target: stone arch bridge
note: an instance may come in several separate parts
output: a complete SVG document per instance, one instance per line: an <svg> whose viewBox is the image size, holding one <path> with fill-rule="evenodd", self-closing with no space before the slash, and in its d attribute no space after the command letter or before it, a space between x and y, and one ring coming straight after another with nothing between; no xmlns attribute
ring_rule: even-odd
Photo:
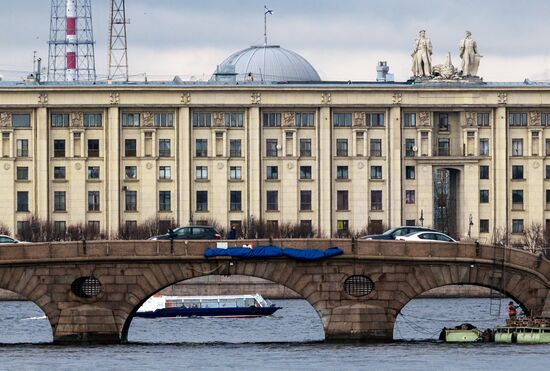
<svg viewBox="0 0 550 371"><path fill-rule="evenodd" d="M323 323L326 340L377 341L392 341L394 323L399 312L411 299L433 288L456 284L468 284L494 288L514 299L535 316L550 316L550 262L542 257L519 250L469 244L414 243L389 241L364 241L310 239L306 240L274 240L275 245L302 248L324 248L337 245L344 250L344 254L327 260L311 262L299 262L285 258L258 260L239 260L225 257L205 259L203 252L213 242L179 241L113 241L27 244L0 246L0 288L12 291L34 302L44 311L51 325L55 343L116 343L125 341L133 314L146 299L163 288L183 280L206 275L244 275L262 278L281 284L297 292L315 308ZM99 294L81 298L78 288L87 277L94 277ZM252 241L254 246L266 245L269 241ZM500 255L502 265L495 265L495 255Z"/></svg>

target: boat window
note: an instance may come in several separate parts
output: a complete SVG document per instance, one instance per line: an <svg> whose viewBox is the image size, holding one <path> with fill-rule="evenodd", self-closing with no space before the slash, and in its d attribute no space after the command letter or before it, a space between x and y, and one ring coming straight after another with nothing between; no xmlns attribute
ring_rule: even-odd
<svg viewBox="0 0 550 371"><path fill-rule="evenodd" d="M247 301L243 298L240 298L236 299L236 306L239 307L247 307L246 302Z"/></svg>
<svg viewBox="0 0 550 371"><path fill-rule="evenodd" d="M218 308L219 306L218 300L203 300L201 304L202 304L202 308Z"/></svg>
<svg viewBox="0 0 550 371"><path fill-rule="evenodd" d="M252 298L246 298L245 301L245 305L246 307L255 306L255 300Z"/></svg>
<svg viewBox="0 0 550 371"><path fill-rule="evenodd" d="M186 300L184 303L187 308L200 308L201 306L199 300Z"/></svg>
<svg viewBox="0 0 550 371"><path fill-rule="evenodd" d="M220 299L220 307L225 308L233 308L237 307L237 304L235 299Z"/></svg>

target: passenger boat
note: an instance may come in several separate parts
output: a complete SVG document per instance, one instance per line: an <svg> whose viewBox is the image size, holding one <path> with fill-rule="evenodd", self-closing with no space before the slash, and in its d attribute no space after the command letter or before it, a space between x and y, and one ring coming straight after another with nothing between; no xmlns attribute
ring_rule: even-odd
<svg viewBox="0 0 550 371"><path fill-rule="evenodd" d="M207 317L230 318L247 318L265 316L272 314L282 308L276 306L258 294L254 295L236 295L214 296L172 296L154 295L145 302L138 310L135 314L136 317L149 318L174 317Z"/></svg>

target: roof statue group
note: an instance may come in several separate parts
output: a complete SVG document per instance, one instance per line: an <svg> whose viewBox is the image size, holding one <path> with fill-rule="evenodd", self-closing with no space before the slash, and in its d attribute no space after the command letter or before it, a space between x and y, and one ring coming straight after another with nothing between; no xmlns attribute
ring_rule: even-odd
<svg viewBox="0 0 550 371"><path fill-rule="evenodd" d="M431 40L426 35L425 30L420 30L418 39L415 39L412 55L412 73L415 79L420 80L456 80L460 79L475 80L479 80L477 74L481 56L478 51L476 42L472 39L471 32L467 31L465 37L460 41L459 46L460 57L462 61L462 70L458 71L452 64L450 54L448 53L445 64L432 66L432 47Z"/></svg>

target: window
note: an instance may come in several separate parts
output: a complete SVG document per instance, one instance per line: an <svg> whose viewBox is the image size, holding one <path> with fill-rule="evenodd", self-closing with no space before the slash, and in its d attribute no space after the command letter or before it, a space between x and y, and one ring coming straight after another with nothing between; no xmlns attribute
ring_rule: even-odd
<svg viewBox="0 0 550 371"><path fill-rule="evenodd" d="M138 113L122 113L122 126L125 127L139 127L140 125L140 114Z"/></svg>
<svg viewBox="0 0 550 371"><path fill-rule="evenodd" d="M241 171L241 166L231 166L230 169L230 179L233 180L239 180L242 178Z"/></svg>
<svg viewBox="0 0 550 371"><path fill-rule="evenodd" d="M489 220L487 219L480 219L479 222L479 232L482 233L489 233Z"/></svg>
<svg viewBox="0 0 550 371"><path fill-rule="evenodd" d="M241 151L241 140L239 139L234 139L230 140L230 157L240 157L242 156Z"/></svg>
<svg viewBox="0 0 550 371"><path fill-rule="evenodd" d="M99 140L97 139L89 139L88 142L88 157L99 157L99 151L100 153L99 146Z"/></svg>
<svg viewBox="0 0 550 371"><path fill-rule="evenodd" d="M278 155L278 140L276 139L266 139L266 156L269 157L277 157Z"/></svg>
<svg viewBox="0 0 550 371"><path fill-rule="evenodd" d="M305 180L312 179L312 167L310 166L300 166L300 178L301 180Z"/></svg>
<svg viewBox="0 0 550 371"><path fill-rule="evenodd" d="M480 190L480 197L479 195L480 201L478 202L483 203L489 203L489 190L483 189L484 190Z"/></svg>
<svg viewBox="0 0 550 371"><path fill-rule="evenodd" d="M193 114L192 123L193 127L211 127L211 113L209 112L194 112Z"/></svg>
<svg viewBox="0 0 550 371"><path fill-rule="evenodd" d="M545 142L545 150L546 156L550 156L550 139L546 139Z"/></svg>
<svg viewBox="0 0 550 371"><path fill-rule="evenodd" d="M439 113L438 117L439 131L449 131L449 117L448 113Z"/></svg>
<svg viewBox="0 0 550 371"><path fill-rule="evenodd" d="M17 194L17 211L20 212L28 212L29 210L28 206L29 202L28 192L26 191L18 191Z"/></svg>
<svg viewBox="0 0 550 371"><path fill-rule="evenodd" d="M196 211L208 211L208 191L197 191L196 194Z"/></svg>
<svg viewBox="0 0 550 371"><path fill-rule="evenodd" d="M438 139L438 156L449 156L450 154L450 139L446 138L444 139Z"/></svg>
<svg viewBox="0 0 550 371"><path fill-rule="evenodd" d="M296 112L295 115L295 123L296 127L314 127L314 113L312 112Z"/></svg>
<svg viewBox="0 0 550 371"><path fill-rule="evenodd" d="M312 192L309 190L304 190L300 191L300 210L303 211L308 211L312 210Z"/></svg>
<svg viewBox="0 0 550 371"><path fill-rule="evenodd" d="M171 166L159 166L159 179L162 180L170 180L171 178Z"/></svg>
<svg viewBox="0 0 550 371"><path fill-rule="evenodd" d="M312 221L310 220L300 220L300 228L303 232L305 230L308 234L312 234L312 228L313 230Z"/></svg>
<svg viewBox="0 0 550 371"><path fill-rule="evenodd" d="M305 157L311 157L312 154L311 149L311 139L300 139L300 156Z"/></svg>
<svg viewBox="0 0 550 371"><path fill-rule="evenodd" d="M508 115L508 122L509 126L527 126L527 112L517 113L510 112Z"/></svg>
<svg viewBox="0 0 550 371"><path fill-rule="evenodd" d="M12 126L15 127L29 127L31 126L30 121L30 114L12 114Z"/></svg>
<svg viewBox="0 0 550 371"><path fill-rule="evenodd" d="M371 205L370 209L373 210L382 210L382 191L378 190L376 191L371 191Z"/></svg>
<svg viewBox="0 0 550 371"><path fill-rule="evenodd" d="M403 126L406 127L416 127L416 113L404 113L403 122Z"/></svg>
<svg viewBox="0 0 550 371"><path fill-rule="evenodd" d="M65 157L65 140L54 140L54 157Z"/></svg>
<svg viewBox="0 0 550 371"><path fill-rule="evenodd" d="M550 179L550 165L546 165L545 168L545 179Z"/></svg>
<svg viewBox="0 0 550 371"><path fill-rule="evenodd" d="M415 139L408 138L406 139L405 140L405 156L408 157L414 157L415 155L414 146L415 148Z"/></svg>
<svg viewBox="0 0 550 371"><path fill-rule="evenodd" d="M370 169L370 175L371 179L382 179L382 166L371 166Z"/></svg>
<svg viewBox="0 0 550 371"><path fill-rule="evenodd" d="M512 190L512 199L513 209L522 209L523 207L523 190Z"/></svg>
<svg viewBox="0 0 550 371"><path fill-rule="evenodd" d="M415 179L415 166L407 166L405 167L406 179Z"/></svg>
<svg viewBox="0 0 550 371"><path fill-rule="evenodd" d="M487 112L480 112L482 113L477 113L477 125L481 127L488 127L489 125L489 113Z"/></svg>
<svg viewBox="0 0 550 371"><path fill-rule="evenodd" d="M349 179L348 172L348 166L337 166L336 173L336 178L341 180L348 179Z"/></svg>
<svg viewBox="0 0 550 371"><path fill-rule="evenodd" d="M154 113L154 123L156 127L173 127L173 113L167 112L156 112L158 113Z"/></svg>
<svg viewBox="0 0 550 371"><path fill-rule="evenodd" d="M352 125L352 117L351 113L334 113L333 116L333 126L336 127L351 127Z"/></svg>
<svg viewBox="0 0 550 371"><path fill-rule="evenodd" d="M545 193L546 191L546 203L547 205L550 204L550 190L546 190Z"/></svg>
<svg viewBox="0 0 550 371"><path fill-rule="evenodd" d="M87 225L89 230L91 230L92 233L97 234L100 232L100 221L88 221Z"/></svg>
<svg viewBox="0 0 550 371"><path fill-rule="evenodd" d="M66 168L64 167L56 167L58 166L54 167L54 179L57 180L62 180L66 179Z"/></svg>
<svg viewBox="0 0 550 371"><path fill-rule="evenodd" d="M241 211L242 209L242 195L241 191L230 191L230 211Z"/></svg>
<svg viewBox="0 0 550 371"><path fill-rule="evenodd" d="M17 157L27 157L29 156L28 147L28 140L26 139L18 139L16 142L16 153Z"/></svg>
<svg viewBox="0 0 550 371"><path fill-rule="evenodd" d="M69 127L69 114L55 113L51 113L50 118L51 123L51 127Z"/></svg>
<svg viewBox="0 0 550 371"><path fill-rule="evenodd" d="M281 125L281 113L276 113L273 112L269 113L263 113L263 126L266 127L280 127Z"/></svg>
<svg viewBox="0 0 550 371"><path fill-rule="evenodd" d="M381 157L382 155L382 140L380 139L371 139L370 142L370 156L375 157Z"/></svg>
<svg viewBox="0 0 550 371"><path fill-rule="evenodd" d="M54 211L66 211L66 193L63 191L55 191L54 194Z"/></svg>
<svg viewBox="0 0 550 371"><path fill-rule="evenodd" d="M550 126L550 112L542 112L541 115L541 125L544 126Z"/></svg>
<svg viewBox="0 0 550 371"><path fill-rule="evenodd" d="M406 219L405 222L405 226L415 226L416 224L416 220L414 219Z"/></svg>
<svg viewBox="0 0 550 371"><path fill-rule="evenodd" d="M171 143L170 139L159 139L159 157L170 157L171 155Z"/></svg>
<svg viewBox="0 0 550 371"><path fill-rule="evenodd" d="M481 138L479 141L479 155L482 156L488 156L489 154L489 139L487 138Z"/></svg>
<svg viewBox="0 0 550 371"><path fill-rule="evenodd" d="M136 140L134 139L125 139L125 157L136 157L137 153L136 152Z"/></svg>
<svg viewBox="0 0 550 371"><path fill-rule="evenodd" d="M479 167L480 175L480 179L489 179L489 166L487 165L480 165Z"/></svg>
<svg viewBox="0 0 550 371"><path fill-rule="evenodd" d="M242 127L244 126L243 121L243 113L241 112L227 112L229 113L225 113L225 126L228 127Z"/></svg>
<svg viewBox="0 0 550 371"><path fill-rule="evenodd" d="M196 179L199 180L204 180L208 179L208 166L196 166Z"/></svg>
<svg viewBox="0 0 550 371"><path fill-rule="evenodd" d="M340 211L348 211L349 209L348 191L337 191L337 210Z"/></svg>
<svg viewBox="0 0 550 371"><path fill-rule="evenodd" d="M163 212L170 211L171 209L171 192L169 191L159 191L159 211Z"/></svg>
<svg viewBox="0 0 550 371"><path fill-rule="evenodd" d="M512 179L517 180L524 179L523 174L523 166L521 165L513 165L512 168Z"/></svg>
<svg viewBox="0 0 550 371"><path fill-rule="evenodd" d="M367 126L376 127L384 127L384 114L382 113L367 113L366 116L366 124Z"/></svg>
<svg viewBox="0 0 550 371"><path fill-rule="evenodd" d="M415 204L415 190L406 190L405 192L405 196L406 204Z"/></svg>
<svg viewBox="0 0 550 371"><path fill-rule="evenodd" d="M337 139L336 144L336 156L341 157L347 157L348 155L348 140L346 139Z"/></svg>
<svg viewBox="0 0 550 371"><path fill-rule="evenodd" d="M137 211L137 191L134 191L126 190L125 195L125 210L128 211Z"/></svg>
<svg viewBox="0 0 550 371"><path fill-rule="evenodd" d="M88 194L88 211L99 211L100 209L100 192L98 191L89 191Z"/></svg>
<svg viewBox="0 0 550 371"><path fill-rule="evenodd" d="M278 209L278 191L267 191L266 194L266 202L267 200L266 209L268 211L277 211Z"/></svg>
<svg viewBox="0 0 550 371"><path fill-rule="evenodd" d="M337 220L337 234L341 235L342 234L347 234L349 231L349 221L347 220Z"/></svg>
<svg viewBox="0 0 550 371"><path fill-rule="evenodd" d="M523 139L512 139L512 156L523 156Z"/></svg>
<svg viewBox="0 0 550 371"><path fill-rule="evenodd" d="M64 221L54 221L54 232L55 238L59 239L63 239L65 237L66 229L66 222Z"/></svg>
<svg viewBox="0 0 550 371"><path fill-rule="evenodd" d="M195 142L195 156L198 157L207 157L208 155L208 140L206 139L196 139Z"/></svg>
<svg viewBox="0 0 550 371"><path fill-rule="evenodd" d="M84 113L83 116L83 126L86 127L102 127L102 114L100 113Z"/></svg>
<svg viewBox="0 0 550 371"><path fill-rule="evenodd" d="M88 179L92 180L99 179L100 179L100 167L98 166L89 166L88 169Z"/></svg>
<svg viewBox="0 0 550 371"><path fill-rule="evenodd" d="M523 233L524 229L524 226L523 219L513 219L512 222L512 233L515 234L519 234Z"/></svg>
<svg viewBox="0 0 550 371"><path fill-rule="evenodd" d="M267 166L266 171L266 177L267 179L272 180L278 179L278 166Z"/></svg>
<svg viewBox="0 0 550 371"><path fill-rule="evenodd" d="M137 179L137 167L135 166L125 166L125 178L128 179Z"/></svg>
<svg viewBox="0 0 550 371"><path fill-rule="evenodd" d="M28 180L28 167L19 167L18 165L16 172L16 179L19 180Z"/></svg>

